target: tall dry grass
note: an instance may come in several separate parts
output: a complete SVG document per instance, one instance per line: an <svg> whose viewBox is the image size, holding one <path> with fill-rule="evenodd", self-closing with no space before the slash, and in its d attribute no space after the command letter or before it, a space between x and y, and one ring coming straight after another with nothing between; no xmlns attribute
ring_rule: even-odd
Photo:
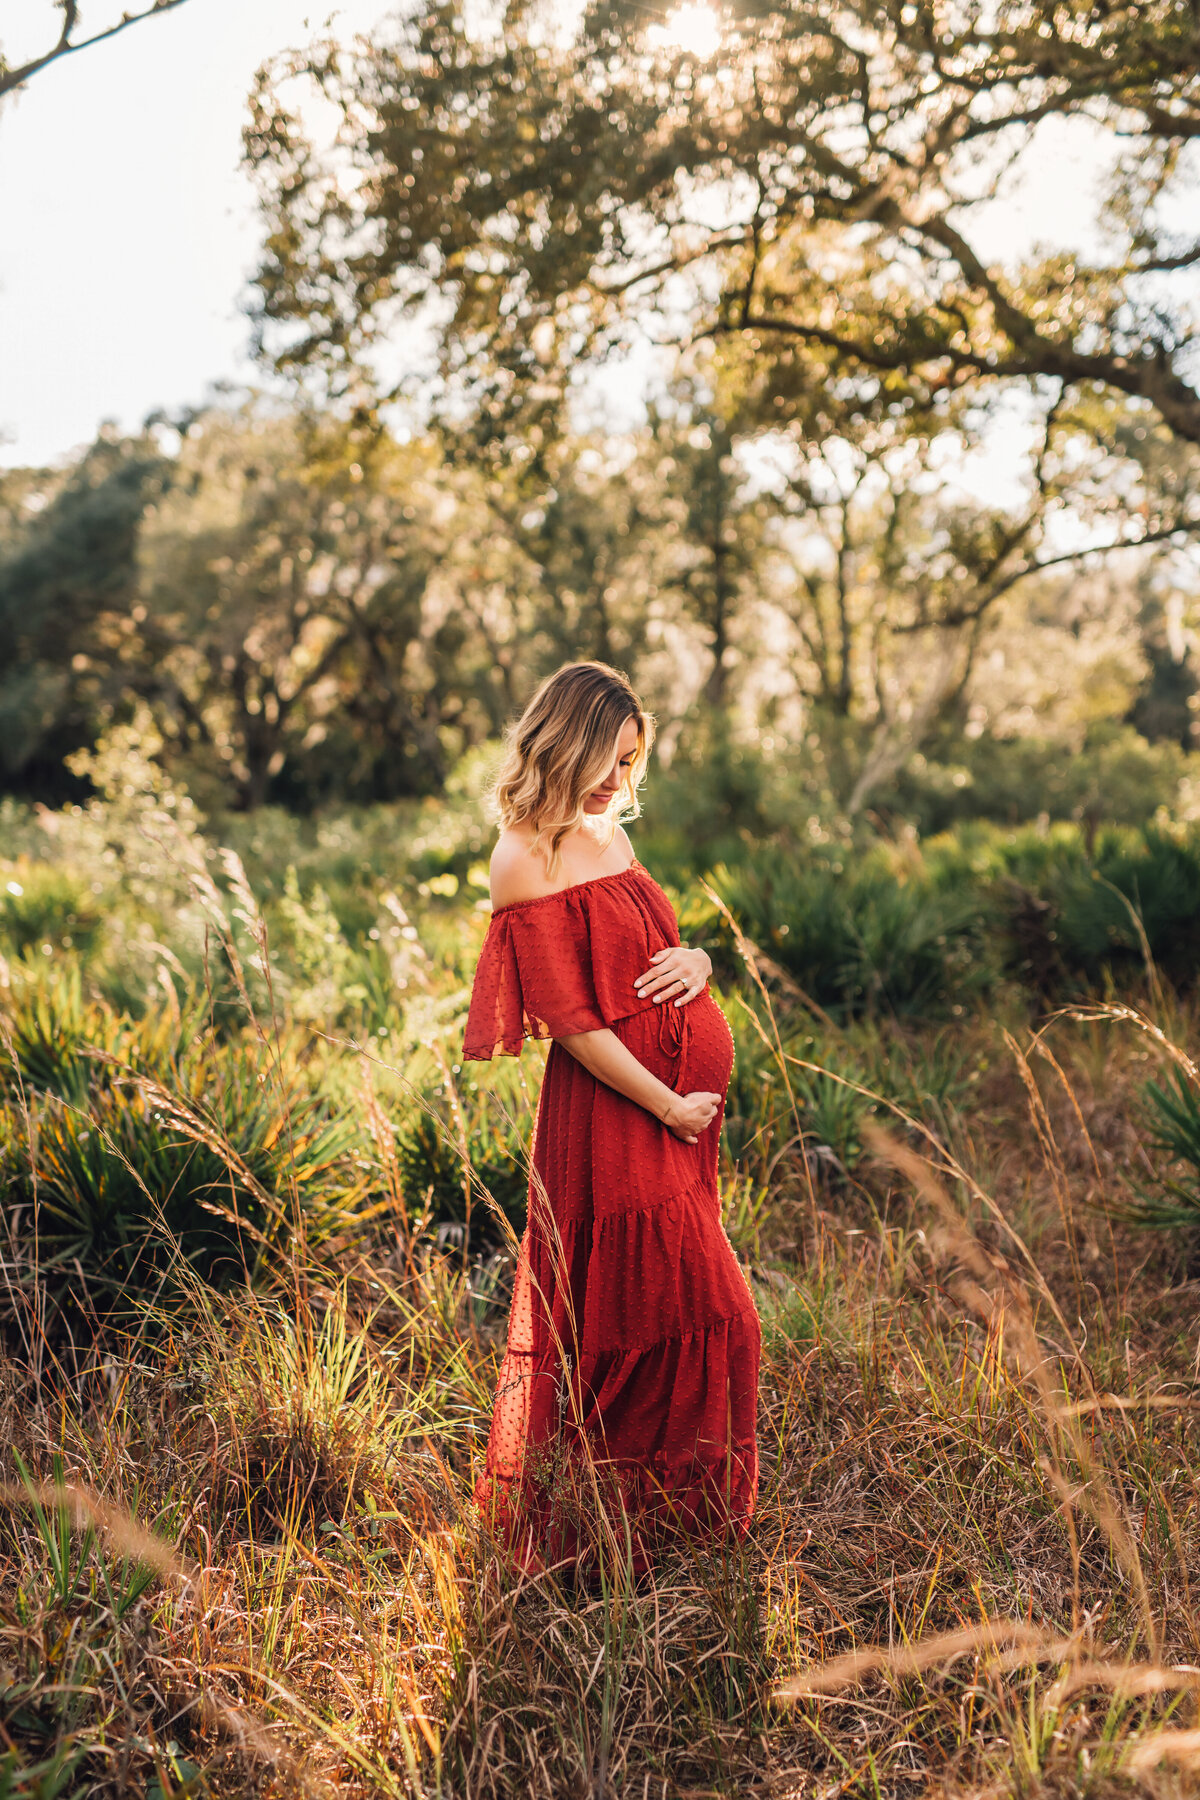
<svg viewBox="0 0 1200 1800"><path fill-rule="evenodd" d="M1181 1794L1195 1791L1200 1763L1195 1293L1170 1245L1114 1223L1114 1200L1148 1176L1135 1108L1150 1052L1178 1061L1196 1020L1176 1001L1169 1035L1150 1013L1107 1008L1020 1032L979 1020L962 1028L987 1075L950 1128L793 1049L792 1018L814 1010L739 937L750 984L742 1021L761 1047L774 1097L754 1168L725 1172L729 1226L758 1295L764 1326L760 1505L750 1539L721 1553L682 1546L641 1582L612 1538L598 1593L517 1571L471 1510L504 1325L504 1256L440 1245L398 1170L392 1095L428 1109L464 1169L464 1205L489 1204L469 1175L473 1107L445 1048L435 1048L440 1106L377 1050L327 1033L323 1051L354 1071L353 1104L379 1210L372 1236L331 1264L309 1252L298 1173L291 1233L267 1283L218 1295L194 1283L187 1301L59 1353L32 1356L14 1329L0 1372L5 1471L0 1507L0 1793L540 1796ZM289 1132L288 1022L271 997L266 929L236 866L226 872L259 966L248 970L225 892L201 889ZM868 1154L852 1175L816 1152L804 1074L858 1091ZM532 1092L510 1122L527 1131Z"/></svg>

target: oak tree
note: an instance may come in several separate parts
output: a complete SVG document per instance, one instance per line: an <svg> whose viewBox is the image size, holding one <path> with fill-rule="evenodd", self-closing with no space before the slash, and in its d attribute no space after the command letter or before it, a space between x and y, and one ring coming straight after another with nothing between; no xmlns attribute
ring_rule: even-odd
<svg viewBox="0 0 1200 1800"><path fill-rule="evenodd" d="M719 9L719 42L699 56L633 0L594 0L574 27L516 0L487 29L450 0L399 19L353 50L323 42L268 71L256 95L246 148L262 187L268 234L258 279L260 327L278 357L343 373L407 315L438 323L445 379L502 427L538 395L641 330L671 341L734 338L769 365L778 411L785 419L803 389L837 371L908 406L926 406L970 383L1050 380L1070 390L1101 388L1151 408L1181 439L1200 442L1200 397L1191 353L1200 241L1182 204L1196 179L1200 114L1200 16L1192 0L1009 0L961 5L955 0L744 0ZM1090 252L1042 254L1015 268L989 258L980 212L1016 164L1031 183L1054 178L1036 159L1049 120L1086 132L1106 194ZM292 79L313 80L340 111L341 139L328 154L315 147L286 96Z"/></svg>

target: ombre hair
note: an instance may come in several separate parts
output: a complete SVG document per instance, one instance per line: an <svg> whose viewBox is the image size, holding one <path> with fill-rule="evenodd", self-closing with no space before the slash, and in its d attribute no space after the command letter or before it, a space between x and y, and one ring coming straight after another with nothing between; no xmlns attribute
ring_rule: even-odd
<svg viewBox="0 0 1200 1800"><path fill-rule="evenodd" d="M638 734L632 761L607 812L609 844L620 820L640 815L637 790L645 775L655 729L654 717L644 710L626 675L603 663L587 661L566 664L542 682L509 734L507 752L491 793L502 829L532 824L531 850L544 856L550 880L558 874L562 841L585 819L584 801L611 769L620 732L628 720L636 721Z"/></svg>

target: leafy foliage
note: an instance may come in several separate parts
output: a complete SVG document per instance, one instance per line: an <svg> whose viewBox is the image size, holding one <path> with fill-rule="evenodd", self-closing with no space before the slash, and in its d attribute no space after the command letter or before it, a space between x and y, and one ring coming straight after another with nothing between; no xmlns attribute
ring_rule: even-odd
<svg viewBox="0 0 1200 1800"><path fill-rule="evenodd" d="M816 1004L840 1015L935 1015L987 991L999 972L988 945L990 910L984 895L942 886L924 877L900 878L879 857L845 863L826 856L795 857L764 851L713 873L713 884L751 939L795 979Z"/></svg>
<svg viewBox="0 0 1200 1800"><path fill-rule="evenodd" d="M0 1496L0 1782L25 1800L52 1790L255 1793L315 1778L377 1796L462 1791L555 1793L594 1784L596 1743L612 1744L612 1779L638 1791L665 1766L697 1788L760 1785L764 1756L835 1785L870 1753L883 1791L944 1775L948 1743L963 1793L1091 1792L1128 1755L1160 1756L1161 1702L1114 1714L1111 1687L1130 1678L1129 1644L1159 1633L1152 1680L1191 1657L1191 1619L1171 1603L1194 1560L1193 1460L1191 1293L1164 1289L1164 1244L1132 1252L1123 1220L1095 1229L1092 1143L1104 1158L1104 1200L1129 1200L1143 1148L1184 1197L1159 1193L1190 1244L1200 1141L1196 1097L1171 1091L1171 1132L1136 1134L1127 1106L1146 1064L1115 1031L1077 1094L1043 1093L1057 1152L1027 1126L1027 1094L961 967L962 941L896 927L891 891L932 907L965 894L987 926L995 981L1012 890L1062 897L1099 866L1132 883L1163 850L1154 831L968 827L933 842L759 847L744 868L770 942L761 966L773 1003L731 968L721 991L737 1049L720 1177L723 1219L763 1316L762 1483L752 1546L669 1558L643 1593L617 1559L604 1594L566 1595L555 1577L518 1574L493 1545L469 1499L497 1373L508 1268L481 1198L485 1181L518 1226L537 1055L487 1071L451 1060L479 931L473 812L464 791L442 819L424 801L324 822L266 813L237 822L243 843L260 834L254 892L228 856L249 980L277 976L277 1026L258 1034L228 1007L216 1033L162 940L191 923L166 917L149 874L101 886L102 944L26 954L4 969L0 1160L11 1331L0 1351L0 1435L13 1447ZM777 955L789 907L811 905L815 870L846 959L892 956L910 997L820 1020ZM822 1732L774 1698L781 1677L846 1647L930 1651L924 1672L885 1667L868 1700L826 1708ZM860 1152L868 1105L837 1074L901 1104L964 1170L932 1203L936 1145L920 1179ZM93 888L83 850L113 801L20 832L21 879L33 890L44 867ZM960 1662L964 1593L1029 1631L1029 1593L1041 1595L1048 1666L1017 1669L989 1634ZM129 1010L102 1000L97 981L112 943L145 929L174 987L150 964ZM28 1310L33 1167L42 1223L84 1268L42 1267L52 1306ZM99 1314L151 1328L110 1332L70 1367L68 1284ZM1079 1651L1083 1682L1064 1746L1061 1670L1082 1606L1104 1625ZM365 1057L335 1022L372 958L378 983ZM1087 1552L1063 1496L1111 1495ZM913 1015L958 993L964 1013L930 1031ZM1070 1082L1075 1025L1058 1019L1054 1049ZM1137 974L1128 945L1101 963L1100 978ZM153 1223L177 1202L180 1252ZM461 1255L465 1180L472 1190L472 1241ZM1014 1030L1029 996L1001 995ZM975 1237L964 1188L989 1216ZM1060 957L1054 979L1068 988L1082 973ZM693 897L688 929L717 926ZM1196 834L1165 834L1185 859ZM250 1290L235 1263L258 1253ZM980 1170L1003 1171L992 1200Z"/></svg>
<svg viewBox="0 0 1200 1800"><path fill-rule="evenodd" d="M659 803L681 843L733 858L737 834L866 811L923 819L1040 808L1096 817L1115 781L1126 808L1153 789L1169 803L1189 767L1186 749L1152 758L1138 740L1078 763L1066 754L1094 659L1117 659L1112 705L1127 711L1160 678L1142 668L1145 608L1126 595L1116 613L1099 591L1086 606L1054 585L1049 520L1068 502L1085 528L1078 555L1114 548L1113 521L1137 519L1139 582L1172 578L1151 563L1152 545L1191 529L1189 469L1129 467L1114 419L1052 407L1020 502L988 507L950 489L944 469L979 452L989 421L965 401L935 418L822 413L785 442L746 410L733 377L710 371L713 387L678 381L644 426L615 437L592 432L493 451L429 435L401 444L379 429L257 404L212 409L152 438L100 442L66 469L12 472L0 484L0 780L11 790L50 800L79 796L121 731L136 731L158 764L207 811L445 794L462 755L485 752L543 674L566 658L592 654L627 665L658 715L678 768ZM1041 682L1040 720L1065 684L1074 697L1042 757L1012 749L962 738L968 712L1004 721L980 668L989 654L1015 660L1009 686ZM915 776L912 757L926 744L935 768ZM1028 595L1026 610L1009 615L1011 594ZM1047 686L1044 651L1062 676Z"/></svg>
<svg viewBox="0 0 1200 1800"><path fill-rule="evenodd" d="M153 444L143 440L122 442L103 436L73 467L30 484L10 503L10 527L0 551L0 776L43 798L56 802L79 790L63 766L67 755L94 742L105 718L137 682L139 673L122 642L138 602L138 542L145 509L161 495L169 470Z"/></svg>
<svg viewBox="0 0 1200 1800"><path fill-rule="evenodd" d="M1013 918L1023 911L1023 896L1032 893L1041 905L1040 924L1029 920L1044 937L1040 949L1026 937L1023 948L1051 970L1050 985L1097 984L1106 969L1131 973L1144 968L1146 953L1174 980L1186 986L1194 980L1200 921L1197 905L1200 877L1200 842L1195 831L1154 825L1102 831L1089 848L1086 834L1061 826L1043 834L1030 830L992 839L990 851L976 861L995 875L1000 893L1008 892ZM943 880L954 880L952 856L945 866Z"/></svg>
<svg viewBox="0 0 1200 1800"><path fill-rule="evenodd" d="M498 1206L518 1236L524 1228L529 1180L524 1145L482 1105L466 1115L468 1157L466 1163L456 1143L452 1123L433 1111L419 1110L398 1139L397 1156L407 1204L412 1215L423 1216L442 1241L460 1234L469 1212L471 1249L504 1241L502 1229L489 1210L488 1198Z"/></svg>
<svg viewBox="0 0 1200 1800"><path fill-rule="evenodd" d="M626 0L604 0L552 34L515 6L488 32L450 4L432 4L352 50L325 41L285 59L262 87L246 143L264 190L268 235L259 280L264 323L288 325L283 359L337 362L360 353L400 306L447 295L447 368L486 387L493 424L532 427L563 392L574 364L619 338L631 314L653 310L734 343L749 362L766 368L765 395L784 419L797 414L830 366L871 375L876 391L921 404L971 378L1099 383L1151 403L1181 436L1200 441L1200 407L1187 364L1188 310L1176 282L1155 305L1145 277L1191 267L1196 252L1173 236L1169 203L1189 179L1178 148L1197 132L1193 21L1165 0L1064 16L1045 0L1006 0L988 19L930 0L902 9L861 0L826 18L783 0L750 14L720 13L715 53L706 58ZM1138 151L1111 175L1109 222L1118 240L1105 260L1050 255L1001 273L979 247L971 209L989 194L991 168L1049 117L1134 139ZM346 126L339 148L371 171L349 199L336 157L322 160L278 90L305 71L340 105Z"/></svg>
<svg viewBox="0 0 1200 1800"><path fill-rule="evenodd" d="M1179 1232L1190 1238L1200 1226L1200 1096L1192 1076L1177 1066L1172 1066L1162 1080L1146 1082L1143 1093L1150 1145L1164 1161L1156 1188L1141 1191L1120 1201L1107 1201L1107 1210L1134 1223L1160 1230Z"/></svg>
<svg viewBox="0 0 1200 1800"><path fill-rule="evenodd" d="M88 886L77 876L62 869L40 866L28 872L24 881L11 880L0 893L0 943L17 955L49 945L52 952L76 949L85 956L93 949L102 924L102 909Z"/></svg>
<svg viewBox="0 0 1200 1800"><path fill-rule="evenodd" d="M168 1293L181 1297L195 1281L219 1285L276 1280L301 1245L317 1257L345 1250L361 1237L368 1214L358 1131L306 1087L296 1067L276 1064L251 1041L221 1045L196 1030L197 1019L150 1014L139 1023L81 1003L77 981L9 999L4 1031L11 1047L2 1090L9 1106L0 1158L0 1210L9 1228L11 1284L43 1288L53 1310L75 1329L138 1312Z"/></svg>

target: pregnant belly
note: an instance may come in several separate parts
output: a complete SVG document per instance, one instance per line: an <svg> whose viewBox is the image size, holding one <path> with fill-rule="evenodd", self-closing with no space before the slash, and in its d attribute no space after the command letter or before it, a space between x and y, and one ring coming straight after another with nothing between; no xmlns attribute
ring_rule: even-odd
<svg viewBox="0 0 1200 1800"><path fill-rule="evenodd" d="M669 1003L638 1013L617 1022L612 1029L638 1060L677 1092L706 1091L724 1094L733 1071L734 1045L723 1011L707 991L680 1009Z"/></svg>
<svg viewBox="0 0 1200 1800"><path fill-rule="evenodd" d="M712 1122L694 1143L687 1143L670 1132L654 1114L601 1083L594 1084L590 1139L592 1202L597 1220L606 1214L676 1202L700 1183L714 1205L722 1104ZM715 1001L706 992L681 1009L668 1004L647 1009L613 1023L611 1028L639 1062L678 1094L704 1090L724 1096L732 1070L733 1044L727 1023Z"/></svg>

